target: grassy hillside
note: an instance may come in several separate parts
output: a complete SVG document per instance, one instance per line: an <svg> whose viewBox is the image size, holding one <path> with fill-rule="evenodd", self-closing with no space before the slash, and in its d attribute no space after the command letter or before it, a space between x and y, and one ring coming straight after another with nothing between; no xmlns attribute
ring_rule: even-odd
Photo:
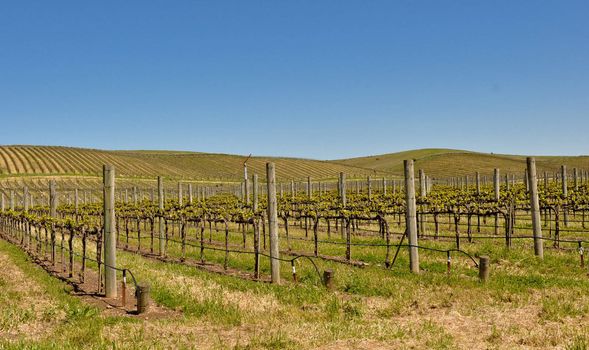
<svg viewBox="0 0 589 350"><path fill-rule="evenodd" d="M445 177L465 175L472 175L476 170L485 175L493 174L493 168L499 168L503 174L523 173L526 166L525 161L526 156L481 153L458 150L442 149L422 149L364 157L336 160L331 162L338 164L368 168L399 176L403 175L403 159L415 159L415 169L422 169L432 177ZM536 160L539 174L545 171L550 173L559 171L561 165L567 165L568 168L589 169L589 156L537 156Z"/></svg>
<svg viewBox="0 0 589 350"><path fill-rule="evenodd" d="M63 188L95 188L100 185L102 165L109 163L115 165L119 184L122 186L140 183L152 183L159 174L172 181L232 182L242 180L244 156L180 151L110 151L65 147L41 146L0 146L0 185L7 187L20 187L25 183L36 188L46 188L49 177L58 177ZM264 157L252 157L248 162L249 173L265 174L265 162L271 161L275 162L279 180L300 179L310 176L315 179L335 178L339 172L345 172L349 178L364 177L368 175L379 176L403 176L403 159L414 159L416 169L423 169L432 177L444 177L464 175L471 175L478 171L485 175L490 175L496 167L501 169L502 174L521 174L525 166L525 156L490 154L447 149L421 149L373 156L327 161L292 158ZM558 171L561 165L565 164L570 168L589 169L589 156L569 157L556 157L536 156L539 174L545 171L550 173Z"/></svg>
<svg viewBox="0 0 589 350"><path fill-rule="evenodd" d="M368 168L389 172L396 172L400 163L402 169L403 160L408 159L420 159L435 155L455 153L457 152L461 153L465 151L446 149L421 149L417 150L411 150L393 153L362 157L334 160L333 163L343 164Z"/></svg>
<svg viewBox="0 0 589 350"><path fill-rule="evenodd" d="M111 164L115 166L118 177L136 181L152 179L159 175L170 179L218 181L239 181L243 175L243 164L245 156L174 151L110 151L65 147L39 146L0 146L0 178L22 182L21 178L32 179L40 177L39 181L44 181L47 176L58 176L62 178L69 178L73 181L90 181L100 176L103 164ZM250 174L257 173L261 175L265 173L265 162L272 161L276 163L277 177L284 179L300 179L310 176L317 179L335 178L339 172L346 172L350 177L374 174L374 170L323 161L305 159L285 158L253 157L247 162Z"/></svg>

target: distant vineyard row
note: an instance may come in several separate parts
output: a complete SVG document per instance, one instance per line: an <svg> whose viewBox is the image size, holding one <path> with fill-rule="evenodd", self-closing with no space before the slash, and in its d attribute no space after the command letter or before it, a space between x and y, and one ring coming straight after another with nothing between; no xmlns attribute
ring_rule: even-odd
<svg viewBox="0 0 589 350"><path fill-rule="evenodd" d="M246 157L234 155L212 154L185 152L125 151L109 151L64 147L40 146L0 146L0 176L27 175L52 175L101 176L102 164L112 164L117 168L117 177L142 178L152 178L155 174L177 179L234 180L242 177L243 163ZM302 178L308 176L316 178L326 178L333 177L340 172L358 176L379 173L369 169L315 160L288 158L272 158L281 171L276 175L280 178ZM252 172L262 173L269 158L253 157L247 163Z"/></svg>

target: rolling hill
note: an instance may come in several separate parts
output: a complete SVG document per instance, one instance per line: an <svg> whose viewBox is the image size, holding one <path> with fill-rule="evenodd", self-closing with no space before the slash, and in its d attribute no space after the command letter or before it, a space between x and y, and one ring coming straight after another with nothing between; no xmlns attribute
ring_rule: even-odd
<svg viewBox="0 0 589 350"><path fill-rule="evenodd" d="M526 156L493 154L447 149L420 149L394 153L363 157L335 160L330 162L337 164L367 168L398 176L403 176L403 159L414 159L416 169L422 169L429 175L436 178L471 175L478 171L483 175L492 175L494 168L499 168L502 174L523 174L526 164ZM558 172L562 164L570 168L589 169L589 156L535 156L539 174L545 171L549 173Z"/></svg>
<svg viewBox="0 0 589 350"><path fill-rule="evenodd" d="M241 181L243 174L243 164L246 156L178 151L113 151L53 146L0 146L0 183L14 187L20 186L26 182L36 187L45 187L49 177L57 178L71 187L83 187L99 184L103 164L111 164L115 166L118 180L133 183L148 181L152 183L158 175L174 181L229 182ZM253 157L247 162L249 175L256 173L262 176L265 172L265 162L275 161L278 180L303 179L309 176L316 179L336 178L341 171L352 177L363 177L369 174L385 174L376 170L349 165L309 159L274 157Z"/></svg>
<svg viewBox="0 0 589 350"><path fill-rule="evenodd" d="M114 151L54 146L0 146L0 185L6 188L16 188L26 184L35 188L46 188L50 178L58 178L63 187L76 188L97 188L101 180L102 165L109 163L116 167L118 183L122 186L146 184L152 186L159 174L169 181L170 185L176 181L187 181L209 183L241 181L245 156L181 151ZM403 159L415 159L415 169L422 169L430 176L436 178L471 175L477 170L483 175L491 175L494 168L499 168L502 174L522 174L525 167L525 156L482 153L448 149L420 149L372 156L326 161L308 159L275 157L252 157L248 162L248 171L263 176L266 162L275 161L278 181L288 181L292 179L305 179L308 175L315 179L335 179L340 172L345 172L349 178L363 178L369 175L376 177L401 177L403 173ZM557 172L563 163L570 168L589 169L589 156L564 157L554 156L537 156L538 172Z"/></svg>

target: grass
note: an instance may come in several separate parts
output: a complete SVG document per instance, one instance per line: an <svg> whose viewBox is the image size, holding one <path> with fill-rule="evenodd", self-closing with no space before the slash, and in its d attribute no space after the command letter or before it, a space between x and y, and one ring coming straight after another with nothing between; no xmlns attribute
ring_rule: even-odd
<svg viewBox="0 0 589 350"><path fill-rule="evenodd" d="M16 288L9 277L0 278L0 299L5 327L17 332L16 338L0 332L0 348L209 348L216 349L383 348L432 348L436 349L550 347L577 349L586 348L589 330L589 282L586 269L579 268L579 258L576 250L552 249L546 242L544 260L533 257L532 241L514 239L512 248L506 248L502 240L484 240L475 238L473 244L463 239L461 248L473 255L482 254L491 256L491 279L485 284L478 282L477 270L467 258L457 254L452 256L452 272L446 275L446 254L420 250L422 272L417 275L409 273L407 251L402 249L394 267L389 270L382 268L385 250L381 247L352 247L352 258L370 262L368 267L359 268L323 260L316 260L320 270L333 269L335 274L335 292L326 291L311 264L304 259L297 263L298 284L291 283L290 263L281 263L282 286L255 282L207 272L190 266L153 260L134 253L119 251L117 259L119 265L131 269L139 281L148 281L152 287L152 297L158 304L177 311L174 316L163 319L141 320L125 317L111 317L69 295L67 286L48 276L28 260L19 249L0 240L0 257L7 255L2 267L13 265L31 282L31 296L46 296L43 309L31 309L26 305L30 295ZM252 272L253 256L231 253L228 267ZM30 338L19 326L51 323L50 331ZM344 256L345 248L340 245L319 244L320 253L333 256ZM224 252L205 250L206 261L223 265ZM312 251L313 242L292 240L291 249L298 251ZM454 246L454 241L429 240L421 243L445 250ZM231 225L230 244L240 244L242 237L237 226ZM168 255L179 257L182 249L178 243L169 242ZM291 237L304 237L304 230L296 225L290 228ZM377 237L357 235L353 241L378 242ZM187 248L187 258L199 259L199 248ZM212 231L212 241L222 241L225 233ZM267 258L262 258L262 272L267 275L270 270ZM196 230L192 226L186 233L191 240L195 238ZM442 235L450 233L447 224L441 223ZM519 218L517 227L527 227L529 222ZM489 235L493 228L483 227L480 235ZM129 245L135 247L135 235L131 232ZM285 238L281 238L281 250L287 250ZM397 223L390 222L391 230L398 231ZM562 238L580 234L566 231ZM341 241L339 234L333 234L331 240ZM359 229L374 230L374 227L364 225ZM251 249L251 231L246 244ZM320 232L320 239L326 239L326 232Z"/></svg>
<svg viewBox="0 0 589 350"><path fill-rule="evenodd" d="M29 261L27 256L15 246L0 240L0 251L4 258L2 292L0 296L2 307L0 326L0 349L11 349L34 348L42 349L81 348L108 348L101 335L102 329L109 323L118 322L117 318L97 317L100 313L98 309L85 303L69 294L69 287L58 280L49 276L46 272L36 265ZM14 273L7 276L6 269ZM10 277L10 284L5 280Z"/></svg>
<svg viewBox="0 0 589 350"><path fill-rule="evenodd" d="M416 150L365 157L336 160L332 161L334 163L373 169L399 176L403 176L403 159L415 159L415 169L423 169L430 177L446 177L467 176L474 177L476 171L491 178L494 168L499 168L502 174L523 174L526 164L525 156L495 154L446 149L422 149ZM545 171L551 174L559 171L561 165L567 165L571 173L573 168L589 169L589 156L537 156L536 161L539 176Z"/></svg>
<svg viewBox="0 0 589 350"><path fill-rule="evenodd" d="M178 272L186 268L186 272L205 280L209 287L219 288L229 295L245 293L255 300L261 296L269 296L280 303L273 309L257 310L237 304L242 316L240 325L258 324L260 313L267 315L276 313L280 324L291 324L293 320L282 315L295 316L304 322L313 324L312 329L320 329L317 342L298 343L302 347L316 347L326 343L349 344L365 338L385 344L410 344L415 341L418 347L437 348L460 348L474 343L474 347L526 344L541 346L545 343L559 345L574 344L588 329L582 322L587 319L589 302L582 297L589 289L589 282L578 265L576 252L547 250L544 262L533 257L530 242L514 243L514 247L507 249L500 244L484 241L474 244L462 243L470 253L483 252L492 256L492 279L484 286L476 279L477 271L459 258L455 258L452 275L445 275L445 257L426 253L422 254L422 273L416 277L406 270L407 258L402 252L397 266L391 272L374 265L361 269L324 261L320 262L320 269L330 268L336 271L336 294L331 294L322 289L311 267L303 265L297 268L302 284L295 286L289 283L280 287L237 280L230 277L214 275L173 264L165 264L165 269ZM359 259L379 261L383 256L371 248L354 248L353 255ZM246 270L251 269L252 262L248 258L232 254L228 266ZM340 247L320 246L323 254L340 255L344 253ZM310 242L293 241L293 250L311 250ZM224 255L206 251L206 260L222 263ZM154 278L152 270L159 270L159 262L145 267L146 278ZM459 322L474 323L475 329L455 329L453 324ZM533 322L533 332L527 333L530 324L518 320L522 312ZM238 232L230 235L231 243L239 244L241 237ZM168 251L170 255L179 255L179 247L171 244ZM289 265L284 263L282 279L289 280ZM428 246L449 247L447 242L428 242ZM567 330L554 333L541 333L546 329L552 330L556 327ZM458 314L444 322L438 319L453 313ZM213 240L222 240L223 234L213 233ZM372 328L374 321L386 330ZM303 235L303 231L291 229L291 233ZM187 256L197 258L196 252L189 251ZM510 319L508 324L501 324L502 319ZM290 331L291 339L299 339ZM133 259L143 259L132 254ZM268 272L267 266L263 266L263 271ZM131 260L131 266L138 266Z"/></svg>
<svg viewBox="0 0 589 350"><path fill-rule="evenodd" d="M110 151L65 147L33 146L0 146L0 182L6 187L21 187L26 184L33 187L47 188L47 177L57 177L66 188L91 188L100 184L102 165L109 163L115 165L121 186L154 186L155 176L160 175L171 181L239 182L242 178L245 156L179 151ZM499 168L502 174L524 174L525 156L482 153L448 149L421 149L373 156L327 161L280 157L252 157L248 162L249 173L265 174L265 162L275 161L278 181L302 180L309 176L314 179L333 180L342 171L350 178L364 178L368 175L378 178L382 176L399 177L403 175L403 159L415 159L415 169L423 169L430 177L472 176L477 171L490 179L495 168ZM589 169L589 156L568 157L562 156L537 156L536 161L539 174L558 172L562 164L567 165L572 173L572 168Z"/></svg>
<svg viewBox="0 0 589 350"><path fill-rule="evenodd" d="M354 247L353 258L370 260L373 264L362 269L327 261L317 261L321 270L328 268L335 270L335 293L325 290L311 265L303 262L297 266L300 284L291 283L289 263L282 264L283 286L261 283L211 273L184 265L151 260L130 252L118 252L118 264L131 269L140 281L149 281L152 286L152 297L159 304L178 311L175 317L159 320L137 320L121 317L105 317L98 311L69 296L62 285L35 268L17 248L5 243L0 244L0 252L7 252L18 267L50 292L51 297L62 301L67 317L58 322L56 330L42 338L0 343L8 348L74 348L78 347L157 348L272 349L325 348L428 348L441 349L474 348L560 347L574 349L586 348L589 331L589 279L579 266L576 251L546 249L544 261L535 258L529 241L515 241L512 248L506 249L502 243L474 239L476 243L463 242L463 248L472 254L483 253L491 256L491 279L485 284L478 282L476 269L464 258L454 256L451 275L445 273L445 255L424 251L421 255L422 272L418 275L409 273L406 252L402 251L392 271L384 269L376 264L384 257L382 248ZM251 271L252 256L231 254L229 266ZM343 255L341 246L319 245L323 254ZM207 261L223 263L223 252L206 251ZM309 251L313 245L305 241L292 241L292 249ZM453 246L452 242L428 241L426 245L441 248ZM180 256L180 245L170 244L167 252L172 256ZM241 233L231 233L231 243L240 243ZM293 227L289 232L301 238L305 231ZM33 316L18 312L23 317L16 322L27 323ZM188 249L187 257L198 258L197 249ZM221 240L225 234L213 232L213 240ZM262 259L262 270L268 274L267 259ZM44 317L53 319L53 310ZM369 241L375 238L355 238Z"/></svg>
<svg viewBox="0 0 589 350"><path fill-rule="evenodd" d="M200 153L196 152L158 151L110 151L65 147L39 146L0 146L0 176L5 179L30 180L29 176L56 176L60 177L76 176L93 178L101 176L103 164L113 164L117 171L117 177L132 180L154 179L158 175L175 180L240 181L243 176L243 163L247 157L238 155ZM253 157L248 160L249 173L265 174L265 163L269 161L276 162L277 177L284 180L303 179L308 176L317 179L335 178L341 171L351 176L364 176L375 173L372 169L368 169L316 160L280 157Z"/></svg>

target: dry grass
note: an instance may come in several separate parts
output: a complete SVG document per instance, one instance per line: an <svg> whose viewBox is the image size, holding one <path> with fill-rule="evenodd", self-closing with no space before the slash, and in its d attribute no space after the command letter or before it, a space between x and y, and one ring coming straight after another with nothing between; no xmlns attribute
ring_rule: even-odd
<svg viewBox="0 0 589 350"><path fill-rule="evenodd" d="M43 288L37 283L29 278L11 260L9 256L0 251L0 300L0 339L24 339L33 340L38 339L51 333L56 323L65 318L66 313L59 308L59 304L45 294Z"/></svg>
<svg viewBox="0 0 589 350"><path fill-rule="evenodd" d="M525 156L505 155L441 149L425 149L419 150L340 160L332 161L335 163L374 169L399 176L403 175L403 159L415 159L415 169L422 169L429 175L433 177L473 176L477 170L483 175L492 176L494 168L499 168L503 174L515 174L522 175L525 168ZM589 169L589 156L540 156L536 158L539 175L545 171L551 174L559 171L561 165L567 165L572 173L572 168Z"/></svg>
<svg viewBox="0 0 589 350"><path fill-rule="evenodd" d="M94 177L102 175L102 164L113 164L119 177L137 180L151 178L160 175L170 179L180 180L210 180L239 181L243 175L243 164L247 156L190 152L160 151L110 151L65 147L33 146L0 146L0 173L3 177L31 175L60 176L87 176ZM364 176L374 173L374 170L316 160L279 157L254 157L247 162L251 173L265 174L265 162L272 161L276 163L277 177L285 180L293 178L302 180L308 176L318 179L334 178L342 171L351 176Z"/></svg>
<svg viewBox="0 0 589 350"><path fill-rule="evenodd" d="M44 318L48 310L53 310L60 304L45 294L45 285L11 262L11 253L0 252L0 281L3 290L17 297L17 302L9 302L9 309L24 311L33 299L38 302L30 317L0 334L0 340L18 339L18 348L27 346L77 348L79 343L70 343L82 331L84 348L107 348L114 343L120 348L271 349L474 349L569 349L585 347L589 330L589 300L586 283L581 276L573 289L566 285L541 288L527 287L500 281L506 276L524 276L535 268L516 256L511 259L499 259L494 265L491 282L487 285L478 284L464 267L456 264L453 278L449 279L436 272L423 272L418 279L398 271L387 271L374 267L359 269L348 267L338 269L337 276L343 279L347 271L368 276L368 284L393 283L395 287L390 294L377 296L365 291L345 292L339 283L337 291L332 293L308 283L297 285L271 286L208 273L188 267L149 260L131 253L119 253L120 263L132 269L141 279L151 281L155 300L173 304L183 313L168 318L138 319L121 316L91 315L82 323L64 327L66 312L50 312L51 318ZM100 327L91 332L86 332L90 325ZM546 276L549 286L553 277ZM573 270L566 275L576 276Z"/></svg>

